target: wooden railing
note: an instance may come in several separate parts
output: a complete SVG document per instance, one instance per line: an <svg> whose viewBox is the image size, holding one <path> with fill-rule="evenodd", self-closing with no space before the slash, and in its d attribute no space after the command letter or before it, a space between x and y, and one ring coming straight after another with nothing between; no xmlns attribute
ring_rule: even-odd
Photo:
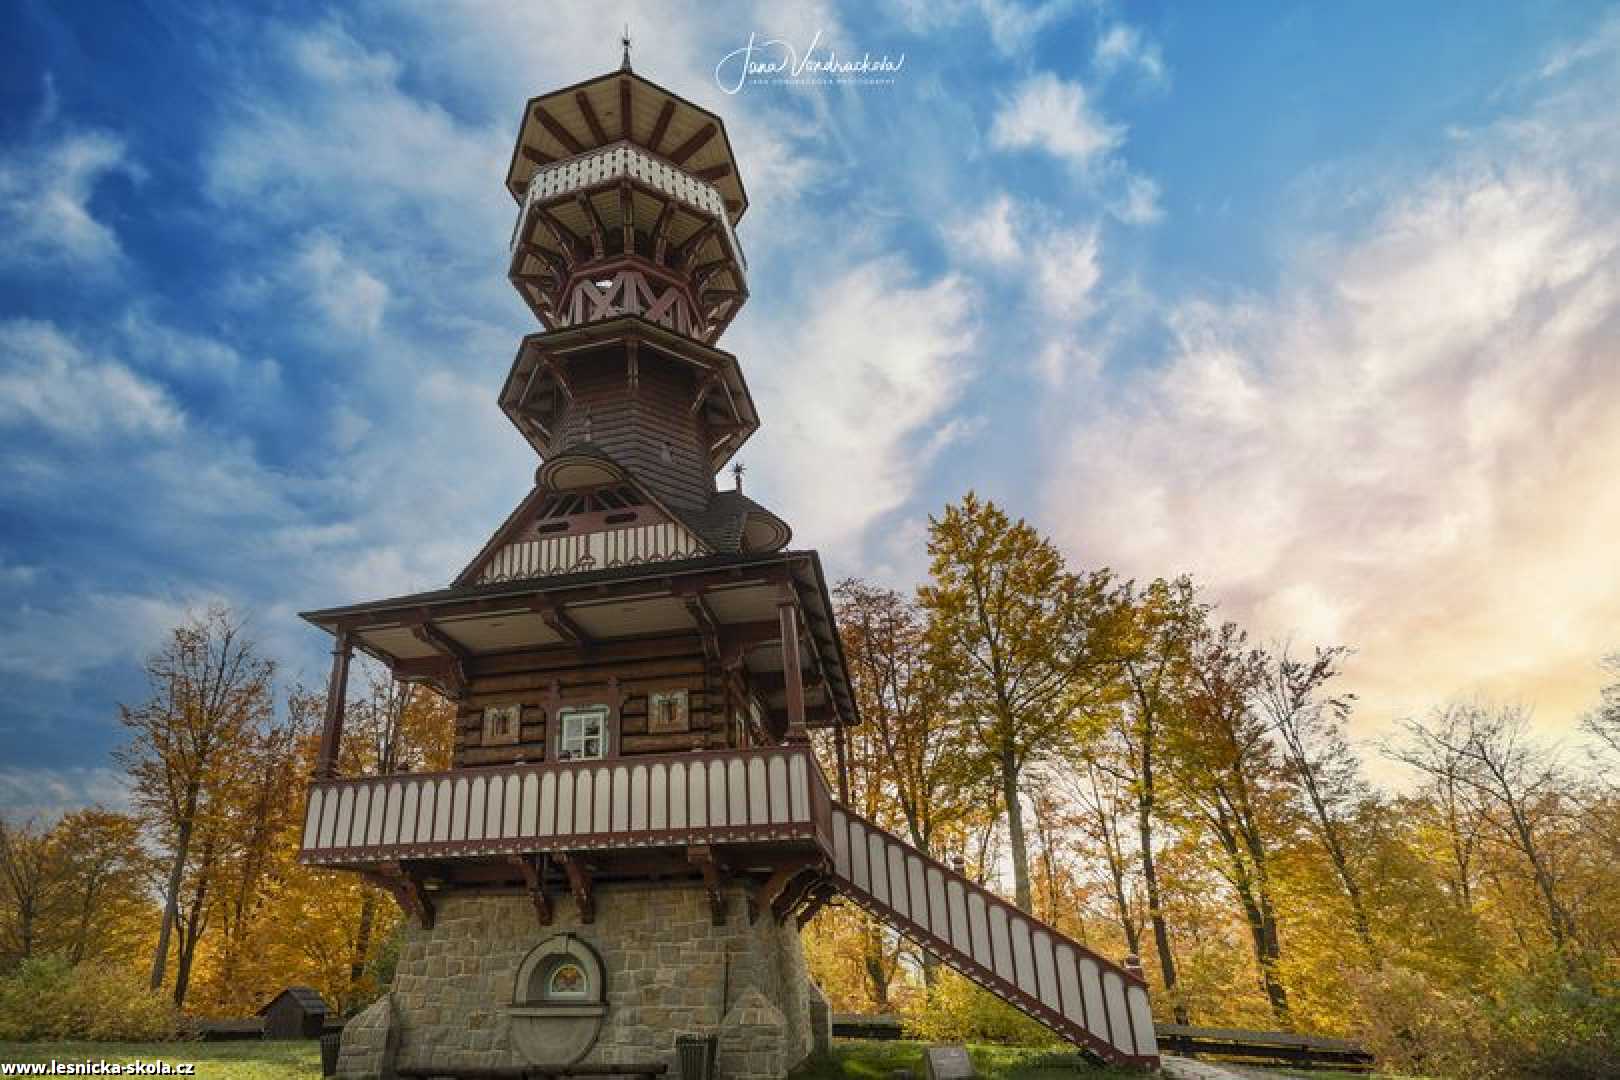
<svg viewBox="0 0 1620 1080"><path fill-rule="evenodd" d="M1147 989L1141 978L1088 949L839 804L833 804L834 883L840 891L948 965L1074 1043L1108 1062L1157 1068L1158 1052Z"/></svg>
<svg viewBox="0 0 1620 1080"><path fill-rule="evenodd" d="M361 865L391 860L719 843L799 841L831 853L831 802L827 785L807 746L778 747L466 769L447 772L314 781L311 786L299 859L314 865Z"/></svg>
<svg viewBox="0 0 1620 1080"><path fill-rule="evenodd" d="M531 207L537 202L572 194L578 191L620 179L635 180L716 219L740 272L746 273L747 262L736 236L722 195L713 185L631 143L620 141L538 168L530 178L512 235L511 248L514 252L526 232Z"/></svg>

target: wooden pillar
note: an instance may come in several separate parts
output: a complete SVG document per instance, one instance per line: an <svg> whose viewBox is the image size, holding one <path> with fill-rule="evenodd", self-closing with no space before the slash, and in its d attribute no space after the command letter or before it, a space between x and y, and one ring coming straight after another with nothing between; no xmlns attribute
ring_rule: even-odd
<svg viewBox="0 0 1620 1080"><path fill-rule="evenodd" d="M846 737L842 714L835 712L834 726L834 743L839 794L840 801L847 806L849 802L849 781L846 750Z"/></svg>
<svg viewBox="0 0 1620 1080"><path fill-rule="evenodd" d="M346 629L339 629L335 636L327 705L315 773L316 779L330 779L336 776L338 759L344 723L348 673L352 654L352 646L349 633Z"/></svg>
<svg viewBox="0 0 1620 1080"><path fill-rule="evenodd" d="M805 720L804 694L799 642L797 607L791 600L785 599L779 603L779 616L782 639L782 651L784 667L784 682L788 720L786 742L801 743L808 741Z"/></svg>

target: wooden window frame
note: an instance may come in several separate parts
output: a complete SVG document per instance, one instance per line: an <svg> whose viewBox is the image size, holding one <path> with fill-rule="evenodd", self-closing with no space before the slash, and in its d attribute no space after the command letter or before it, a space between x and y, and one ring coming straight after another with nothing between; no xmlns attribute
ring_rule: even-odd
<svg viewBox="0 0 1620 1080"><path fill-rule="evenodd" d="M646 727L648 735L665 735L688 734L693 732L691 689L686 686L669 686L648 691L646 695ZM656 698L679 696L684 720L681 727L655 728L653 722Z"/></svg>
<svg viewBox="0 0 1620 1080"><path fill-rule="evenodd" d="M561 705L554 710L553 723L555 730L552 760L559 762L570 761L604 761L618 756L619 733L617 720L618 710L609 703L601 701L592 701ZM602 752L595 757L565 756L566 721L573 713L600 713Z"/></svg>
<svg viewBox="0 0 1620 1080"><path fill-rule="evenodd" d="M484 747L494 747L517 746L522 743L523 707L522 702L501 702L485 706L480 712L479 746ZM509 710L513 711L511 729L508 734L492 739L490 732L491 714L499 710L504 711Z"/></svg>

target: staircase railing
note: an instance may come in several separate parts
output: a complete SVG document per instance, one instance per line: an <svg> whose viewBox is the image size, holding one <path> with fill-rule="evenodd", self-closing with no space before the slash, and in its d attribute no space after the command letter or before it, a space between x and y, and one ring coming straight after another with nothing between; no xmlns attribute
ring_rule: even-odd
<svg viewBox="0 0 1620 1080"><path fill-rule="evenodd" d="M834 802L832 812L835 884L844 894L951 967L1106 1062L1152 1068L1158 1066L1158 1051L1146 985L1141 978L1030 916L898 838Z"/></svg>

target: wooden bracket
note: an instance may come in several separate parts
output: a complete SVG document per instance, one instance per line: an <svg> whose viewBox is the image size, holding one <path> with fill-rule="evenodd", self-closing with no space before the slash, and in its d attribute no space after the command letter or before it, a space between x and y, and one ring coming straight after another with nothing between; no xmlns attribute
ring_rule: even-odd
<svg viewBox="0 0 1620 1080"><path fill-rule="evenodd" d="M588 925L594 922L595 911L592 884L589 872L577 857L559 853L557 858L564 868L575 903L580 923Z"/></svg>
<svg viewBox="0 0 1620 1080"><path fill-rule="evenodd" d="M824 885L812 891L794 916L800 929L808 924L819 912L824 905L836 895L836 890L829 886Z"/></svg>
<svg viewBox="0 0 1620 1080"><path fill-rule="evenodd" d="M711 908L711 921L714 926L724 926L726 921L725 902L723 887L726 875L723 868L715 858L712 848L707 845L695 845L687 848L688 860L700 869Z"/></svg>
<svg viewBox="0 0 1620 1080"><path fill-rule="evenodd" d="M433 929L435 913L432 901L426 890L420 873L399 861L383 864L378 872L364 874L367 880L390 893L407 914L415 917L422 929Z"/></svg>
<svg viewBox="0 0 1620 1080"><path fill-rule="evenodd" d="M785 912L777 913L777 906L789 893L789 888L798 877L819 866L820 859L799 859L787 862L777 867L767 880L754 890L749 899L749 917L751 923L757 922L761 915L769 909L779 922Z"/></svg>
<svg viewBox="0 0 1620 1080"><path fill-rule="evenodd" d="M545 890L545 862L542 856L532 855L514 855L509 859L522 873L527 890L535 909L538 922L541 927L550 926L553 920L553 911Z"/></svg>
<svg viewBox="0 0 1620 1080"><path fill-rule="evenodd" d="M595 643L584 629L577 624L559 604L542 594L530 598L529 606L553 632L570 644L583 649L588 648Z"/></svg>

